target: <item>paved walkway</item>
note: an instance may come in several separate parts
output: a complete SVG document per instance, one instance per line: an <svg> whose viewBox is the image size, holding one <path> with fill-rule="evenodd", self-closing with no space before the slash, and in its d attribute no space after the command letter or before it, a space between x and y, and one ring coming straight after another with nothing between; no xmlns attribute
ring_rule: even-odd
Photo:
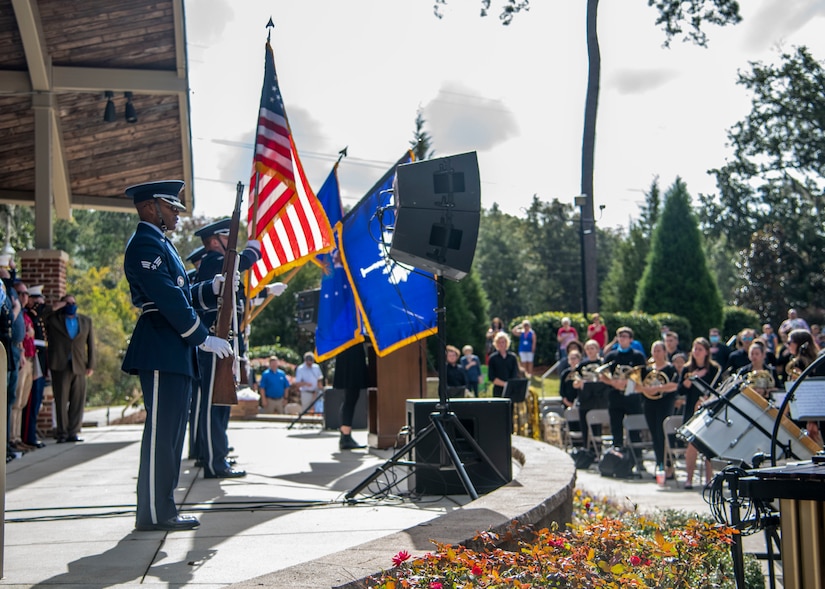
<svg viewBox="0 0 825 589"><path fill-rule="evenodd" d="M388 453L377 456L364 451L340 452L337 447L338 433L301 425L289 431L285 422L253 420L230 422L230 439L238 456L238 467L249 471L245 479L206 480L192 462L185 460L177 496L184 512L198 515L202 524L196 531L172 533L134 531L134 494L142 426L129 425L86 427L82 433L83 443L58 445L49 439L47 447L27 454L7 465L6 479L3 577L0 585L11 587L53 586L76 589L137 586L218 588L233 584L258 585L256 578L381 538L456 510L468 501L468 496L429 497L419 501L389 497L347 505L342 497L386 461ZM652 481L618 481L601 478L596 472L578 471L578 485L594 494L625 498L643 508L668 507L708 513L700 490L686 491L675 486L660 488ZM104 412L86 415L105 425ZM365 440L365 431L355 431L355 438ZM387 566L395 547L387 546ZM342 583L351 580L342 566Z"/></svg>

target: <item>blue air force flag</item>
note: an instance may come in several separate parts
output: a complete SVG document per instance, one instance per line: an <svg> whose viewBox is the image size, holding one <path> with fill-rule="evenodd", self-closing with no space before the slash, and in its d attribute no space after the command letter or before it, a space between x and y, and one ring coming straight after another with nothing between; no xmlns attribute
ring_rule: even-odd
<svg viewBox="0 0 825 589"><path fill-rule="evenodd" d="M336 163L330 174L317 194L329 220L335 229L335 249L330 253L319 256L319 261L324 271L321 282L317 324L315 336L316 360L321 362L336 355L345 349L364 340L362 325L347 274L341 262L339 250L342 209Z"/></svg>
<svg viewBox="0 0 825 589"><path fill-rule="evenodd" d="M437 332L437 302L435 277L431 274L397 262L389 256L395 215L395 206L391 189L396 166L413 160L411 151L406 153L344 218L339 234L341 258L354 291L356 303L378 356L383 356L399 348Z"/></svg>

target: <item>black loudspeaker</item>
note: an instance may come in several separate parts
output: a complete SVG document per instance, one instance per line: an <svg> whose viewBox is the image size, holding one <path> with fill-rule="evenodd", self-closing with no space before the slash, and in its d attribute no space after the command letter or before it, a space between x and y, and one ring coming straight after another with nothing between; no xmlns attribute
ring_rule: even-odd
<svg viewBox="0 0 825 589"><path fill-rule="evenodd" d="M320 296L320 289L313 289L297 293L296 298L296 315L295 313L296 322L300 327L309 331L314 331L317 323L317 318Z"/></svg>
<svg viewBox="0 0 825 589"><path fill-rule="evenodd" d="M467 398L450 400L450 407L462 425L481 447L487 456L508 482L512 479L511 431L512 427L510 400L501 398ZM434 431L425 437L419 439L413 453L415 464L410 481L410 489L418 493L430 495L464 495L466 491L441 443L438 433ZM491 492L504 484L491 469L476 453L469 441L459 436L452 425L447 423L447 431L474 487L479 494ZM430 414L436 410L438 399L407 399L406 404L408 424L416 435L430 423Z"/></svg>
<svg viewBox="0 0 825 589"><path fill-rule="evenodd" d="M470 271L477 242L480 219L480 181L476 152L428 160L398 166L394 186L396 217L390 255L394 260L459 281Z"/></svg>
<svg viewBox="0 0 825 589"><path fill-rule="evenodd" d="M337 430L341 425L341 408L343 404L345 393L344 389L338 389L330 388L325 390L324 399L324 428L330 430ZM362 389L355 407L352 426L353 429L367 429L367 391Z"/></svg>

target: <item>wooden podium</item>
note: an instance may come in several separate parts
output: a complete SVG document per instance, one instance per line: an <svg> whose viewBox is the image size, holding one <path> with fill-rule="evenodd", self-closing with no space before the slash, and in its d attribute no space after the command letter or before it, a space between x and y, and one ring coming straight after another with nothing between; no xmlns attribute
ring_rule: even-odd
<svg viewBox="0 0 825 589"><path fill-rule="evenodd" d="M383 449L395 447L399 431L407 424L406 399L426 398L427 353L425 341L414 342L383 357L377 357L370 346L369 351L370 382L376 385L367 389L368 413L368 446Z"/></svg>

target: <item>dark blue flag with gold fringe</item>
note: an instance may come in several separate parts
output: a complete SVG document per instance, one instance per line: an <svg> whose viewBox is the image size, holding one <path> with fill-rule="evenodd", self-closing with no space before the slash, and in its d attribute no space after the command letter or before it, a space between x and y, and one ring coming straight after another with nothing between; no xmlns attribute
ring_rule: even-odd
<svg viewBox="0 0 825 589"><path fill-rule="evenodd" d="M336 163L317 195L334 230L335 248L331 253L319 256L319 262L323 270L320 291L317 324L315 335L316 361L321 362L334 356L351 346L364 340L362 324L348 277L340 259L339 248L341 221L343 214L337 173L338 163Z"/></svg>
<svg viewBox="0 0 825 589"><path fill-rule="evenodd" d="M392 230L395 220L395 205L392 189L396 166L413 161L413 153L408 151L376 184L358 204L343 218L338 233L341 259L352 287L356 305L378 356L383 356L410 343L424 338L437 332L437 301L435 277L431 274L397 262L390 257Z"/></svg>

